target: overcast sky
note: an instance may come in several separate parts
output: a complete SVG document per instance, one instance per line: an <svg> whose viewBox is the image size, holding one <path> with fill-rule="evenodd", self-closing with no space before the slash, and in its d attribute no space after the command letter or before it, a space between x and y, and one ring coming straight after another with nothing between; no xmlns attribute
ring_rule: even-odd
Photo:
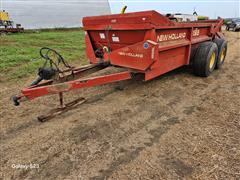
<svg viewBox="0 0 240 180"><path fill-rule="evenodd" d="M123 5L127 5L128 7L128 11L148 10L152 10L153 9L163 13L188 13L192 14L195 7L198 14L199 14L208 16L212 18L216 18L219 16L226 18L227 17L239 17L239 11L240 1L238 0L121 0L123 1L115 0L110 0L110 4L111 10L114 13L119 12L119 11Z"/></svg>
<svg viewBox="0 0 240 180"><path fill-rule="evenodd" d="M146 10L156 10L162 13L187 13L192 14L195 7L198 14L203 15L209 16L211 18L216 18L219 16L226 18L229 17L239 17L239 12L240 0L108 0L45 0L0 0L2 2L1 8L7 10L10 14L12 18L15 22L20 23L25 27L30 28L53 27L70 27L81 26L81 20L83 16L88 16L105 14L114 13L119 13L124 5L128 6L127 12L139 11Z"/></svg>
<svg viewBox="0 0 240 180"><path fill-rule="evenodd" d="M78 1L78 0L73 1L69 0L70 1L56 0L2 0L2 8L9 12L10 16L14 22L22 24L22 26L28 29L43 28L68 27L78 27L82 25L81 19L85 16L89 16L107 14L111 13L108 1L106 0L99 0L98 3L94 2L91 0Z"/></svg>

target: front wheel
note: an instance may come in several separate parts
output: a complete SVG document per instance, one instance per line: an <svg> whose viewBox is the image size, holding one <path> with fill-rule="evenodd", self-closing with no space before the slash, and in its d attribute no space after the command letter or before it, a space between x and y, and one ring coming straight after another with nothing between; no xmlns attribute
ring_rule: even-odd
<svg viewBox="0 0 240 180"><path fill-rule="evenodd" d="M202 42L197 49L196 53L193 60L193 70L194 74L198 76L205 77L209 76L213 71L214 70L216 65L218 52L218 48L216 44L213 42Z"/></svg>

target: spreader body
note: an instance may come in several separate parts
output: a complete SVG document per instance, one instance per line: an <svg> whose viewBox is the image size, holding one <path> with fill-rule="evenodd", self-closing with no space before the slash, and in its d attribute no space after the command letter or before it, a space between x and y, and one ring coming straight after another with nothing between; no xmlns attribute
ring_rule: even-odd
<svg viewBox="0 0 240 180"><path fill-rule="evenodd" d="M221 37L221 27L223 20L214 20L185 22L175 22L162 15L155 11L143 11L145 12L140 12L112 15L88 17L83 18L83 22L86 38L86 48L87 56L91 63L96 64L103 62L108 62L113 65L127 68L135 72L143 73L145 76L145 80L148 80L177 68L189 64L191 57L199 43L211 40L217 36Z"/></svg>

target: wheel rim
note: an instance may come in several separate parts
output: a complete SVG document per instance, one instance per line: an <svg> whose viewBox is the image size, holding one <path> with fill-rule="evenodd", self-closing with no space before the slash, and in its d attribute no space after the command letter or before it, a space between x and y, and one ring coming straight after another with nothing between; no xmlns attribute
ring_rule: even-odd
<svg viewBox="0 0 240 180"><path fill-rule="evenodd" d="M210 59L209 68L212 69L214 65L216 57L216 56L215 52L213 52Z"/></svg>
<svg viewBox="0 0 240 180"><path fill-rule="evenodd" d="M222 52L221 50L220 61L222 63L225 57L226 53L226 48L223 48Z"/></svg>

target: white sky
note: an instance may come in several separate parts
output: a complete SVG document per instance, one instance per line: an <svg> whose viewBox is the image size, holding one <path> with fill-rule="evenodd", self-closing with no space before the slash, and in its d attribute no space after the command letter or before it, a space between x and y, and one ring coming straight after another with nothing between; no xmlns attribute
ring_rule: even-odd
<svg viewBox="0 0 240 180"><path fill-rule="evenodd" d="M124 5L128 5L127 12L147 10L156 10L162 13L185 13L192 14L195 7L199 15L205 15L211 18L216 18L220 16L224 18L233 17L239 17L239 8L240 0L168 0L100 0L32 0L0 0L2 3L1 7L9 12L13 20L17 23L21 23L24 27L28 28L63 27L70 27L81 26L81 21L82 17L87 16L106 14L113 13L119 13Z"/></svg>

